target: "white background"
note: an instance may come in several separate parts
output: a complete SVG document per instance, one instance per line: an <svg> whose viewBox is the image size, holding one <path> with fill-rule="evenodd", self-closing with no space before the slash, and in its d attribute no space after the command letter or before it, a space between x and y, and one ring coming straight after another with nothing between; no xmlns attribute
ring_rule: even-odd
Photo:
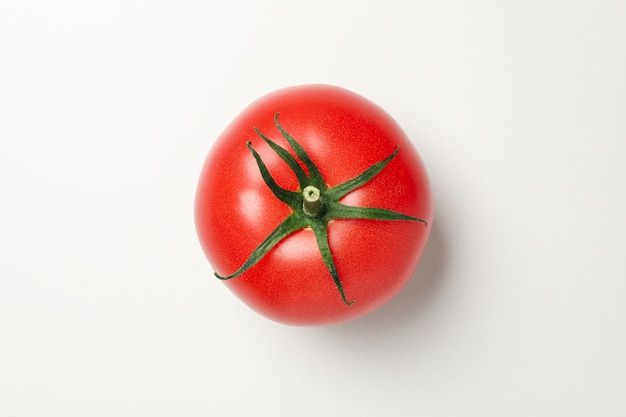
<svg viewBox="0 0 626 417"><path fill-rule="evenodd" d="M3 1L0 5L0 416L13 416L617 416L626 416L626 3L620 0L576 1L283 1ZM333 83L362 94L389 111L412 138L430 172L435 199L435 219L429 244L414 279L400 296L374 314L346 324L322 328L294 328L273 323L249 310L216 279L197 242L193 222L193 200L198 173L213 141L238 112L259 96L284 86L313 82Z"/></svg>

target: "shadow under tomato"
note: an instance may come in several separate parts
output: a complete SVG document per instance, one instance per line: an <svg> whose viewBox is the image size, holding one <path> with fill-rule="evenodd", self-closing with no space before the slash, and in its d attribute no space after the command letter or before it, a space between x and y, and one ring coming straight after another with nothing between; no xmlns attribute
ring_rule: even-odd
<svg viewBox="0 0 626 417"><path fill-rule="evenodd" d="M443 232L445 228L439 219L435 218L427 245L422 255L420 262L407 286L392 300L374 312L357 319L325 328L330 333L340 339L356 339L361 342L370 343L381 338L394 338L395 333L402 334L409 330L410 324L419 318L421 309L423 310L442 283L447 257L446 240ZM393 340L388 341L393 344Z"/></svg>

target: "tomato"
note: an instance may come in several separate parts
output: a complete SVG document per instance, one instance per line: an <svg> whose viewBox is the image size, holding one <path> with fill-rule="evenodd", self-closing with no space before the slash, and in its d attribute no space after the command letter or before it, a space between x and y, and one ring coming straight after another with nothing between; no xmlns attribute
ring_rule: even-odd
<svg viewBox="0 0 626 417"><path fill-rule="evenodd" d="M272 320L291 325L326 325L349 320L373 311L397 295L412 276L427 241L433 214L431 190L425 168L411 142L395 121L374 103L348 90L328 85L305 85L279 90L258 99L237 116L215 142L206 159L198 184L195 203L195 222L200 243L217 276L242 300L253 309Z"/></svg>

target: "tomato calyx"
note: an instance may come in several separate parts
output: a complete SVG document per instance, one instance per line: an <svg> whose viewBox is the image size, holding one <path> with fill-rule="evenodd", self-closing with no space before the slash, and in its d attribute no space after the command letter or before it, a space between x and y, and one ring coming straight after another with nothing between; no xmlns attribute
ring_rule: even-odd
<svg viewBox="0 0 626 417"><path fill-rule="evenodd" d="M216 277L223 280L232 279L244 273L258 262L285 237L298 230L308 228L314 232L321 257L338 290L342 300L347 305L352 305L356 300L348 301L340 278L337 272L328 239L328 222L337 219L359 219L420 222L427 226L426 220L381 208L349 206L339 203L340 199L375 178L399 152L399 147L388 157L374 164L359 175L335 187L328 188L321 173L300 144L283 129L278 120L279 112L274 115L274 123L281 134L286 140L299 160L305 165L307 173L295 157L287 150L270 139L255 127L256 132L278 155L296 175L300 191L292 191L284 188L277 184L259 155L250 142L246 144L255 159L264 182L276 197L290 207L292 212L282 223L263 240L239 269L226 277L215 272Z"/></svg>

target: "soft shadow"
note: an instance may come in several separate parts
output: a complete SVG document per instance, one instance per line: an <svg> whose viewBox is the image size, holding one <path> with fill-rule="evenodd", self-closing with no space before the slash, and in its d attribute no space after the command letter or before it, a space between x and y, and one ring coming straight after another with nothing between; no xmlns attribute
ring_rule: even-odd
<svg viewBox="0 0 626 417"><path fill-rule="evenodd" d="M365 345L382 347L381 344L397 344L405 336L407 332L412 333L411 329L432 300L437 291L441 286L448 257L448 252L444 233L445 225L441 223L446 220L436 218L432 225L430 237L419 264L410 281L401 293L381 308L365 316L352 321L324 328L324 333L327 333L336 340L343 340L349 344L357 341L361 346Z"/></svg>

